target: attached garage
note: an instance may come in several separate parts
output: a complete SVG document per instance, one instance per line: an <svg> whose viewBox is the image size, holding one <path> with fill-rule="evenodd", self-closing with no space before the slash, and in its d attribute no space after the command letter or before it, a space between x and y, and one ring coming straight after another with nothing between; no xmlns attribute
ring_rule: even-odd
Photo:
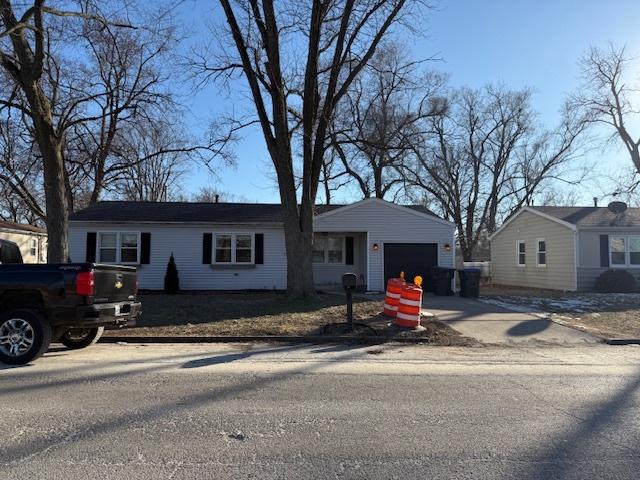
<svg viewBox="0 0 640 480"><path fill-rule="evenodd" d="M402 206L374 198L369 198L357 203L339 208L317 215L314 221L314 231L332 233L347 232L355 238L355 266L345 265L344 270L351 270L363 278L368 291L384 291L387 279L399 275L399 271L405 271L406 278L412 280L415 275L423 276L426 289L431 290L430 271L432 266L438 266L454 268L455 264L455 227L453 223L440 218L424 207L416 205Z"/></svg>

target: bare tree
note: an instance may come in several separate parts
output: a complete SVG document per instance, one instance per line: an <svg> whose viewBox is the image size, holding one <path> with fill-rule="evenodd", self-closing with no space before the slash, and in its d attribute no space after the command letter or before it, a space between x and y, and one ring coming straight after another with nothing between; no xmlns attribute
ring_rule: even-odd
<svg viewBox="0 0 640 480"><path fill-rule="evenodd" d="M490 86L480 90L463 89L452 93L451 108L445 115L431 119L431 134L426 136L424 144L415 147L415 164L407 169L411 183L438 205L440 211L456 224L463 257L465 261L471 260L482 237L494 232L499 221L523 205L531 203L540 189L551 179L557 179L579 150L579 140L585 125L576 119L570 110L565 110L561 126L552 131L540 129L531 106L529 90L515 91Z"/></svg>
<svg viewBox="0 0 640 480"><path fill-rule="evenodd" d="M403 45L389 44L380 49L360 77L356 79L340 104L332 128L332 146L342 163L343 173L351 177L364 198L371 197L383 198L392 196L405 186L404 164L412 154L412 147L424 137L423 127L427 118L445 113L446 102L441 93L445 80L445 75L420 70L421 62L409 61L403 51Z"/></svg>
<svg viewBox="0 0 640 480"><path fill-rule="evenodd" d="M127 159L129 167L121 171L118 180L108 185L107 189L115 191L118 197L122 197L134 201L149 201L154 202L174 200L180 193L180 182L186 171L190 160L187 153L181 150L183 144L182 135L175 131L174 123L160 122L141 122L126 136L123 131L122 137L129 137L126 145L119 149L120 153Z"/></svg>
<svg viewBox="0 0 640 480"><path fill-rule="evenodd" d="M277 176L280 196L283 207L288 269L287 274L288 293L297 296L315 296L312 270L313 212L330 127L337 105L371 59L381 41L415 2L411 0L314 0L309 7L305 3L284 0L276 4L271 0L220 0L227 24L227 38L232 44L226 56L212 67L202 66L212 76L229 75L241 71L248 85L255 108L256 122L260 126ZM293 167L296 157L301 161L302 181L299 199ZM301 132L300 154L295 156L292 132L299 128Z"/></svg>
<svg viewBox="0 0 640 480"><path fill-rule="evenodd" d="M572 101L573 106L579 108L584 115L584 121L591 123L602 124L609 128L613 138L622 143L630 158L636 173L640 175L640 132L632 133L631 128L638 120L640 111L637 99L637 86L630 82L639 80L630 78L631 60L624 47L620 48L610 45L606 48L600 48L592 47L583 57L580 63L584 82L580 91L573 96ZM634 187L638 185L636 180Z"/></svg>
<svg viewBox="0 0 640 480"><path fill-rule="evenodd" d="M0 14L4 28L3 37L10 39L0 45L0 64L5 73L13 80L14 86L10 95L0 100L3 106L19 109L31 121L36 142L43 162L44 188L47 208L46 223L49 236L48 243L48 258L50 262L59 263L67 260L67 235L68 213L65 192L63 152L64 138L56 131L52 109L52 101L43 88L43 66L46 54L46 35L43 17L52 10L44 6L44 0L35 0L32 6L25 10L19 18L9 0L0 0ZM15 103L16 95L23 95L26 100L25 104Z"/></svg>

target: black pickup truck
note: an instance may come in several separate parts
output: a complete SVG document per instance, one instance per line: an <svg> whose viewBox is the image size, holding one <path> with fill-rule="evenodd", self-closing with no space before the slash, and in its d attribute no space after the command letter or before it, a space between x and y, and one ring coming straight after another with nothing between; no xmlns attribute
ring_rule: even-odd
<svg viewBox="0 0 640 480"><path fill-rule="evenodd" d="M134 325L141 312L141 304L137 300L138 281L135 267L86 263L50 264L23 264L19 249L15 243L0 239L0 361L9 364L25 364L37 358L46 352L52 341L60 342L69 348L78 349L92 345L99 339L105 328L117 328Z"/></svg>

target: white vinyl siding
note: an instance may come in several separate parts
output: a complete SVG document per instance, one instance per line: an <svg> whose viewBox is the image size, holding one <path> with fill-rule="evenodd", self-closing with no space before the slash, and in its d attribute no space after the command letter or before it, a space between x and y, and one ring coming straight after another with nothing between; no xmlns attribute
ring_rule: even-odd
<svg viewBox="0 0 640 480"><path fill-rule="evenodd" d="M446 251L444 245L455 245L454 236L455 228L452 223L441 221L435 217L431 219L425 215L416 214L408 209L400 208L377 199L369 199L352 206L337 210L329 215L316 218L314 222L314 228L316 232L360 232L367 243L364 250L364 258L368 257L368 289L374 291L384 291L384 243L438 243L439 265L447 267L454 267L454 250ZM373 250L373 244L378 244L379 250ZM354 254L357 260L358 252L354 250ZM368 231L368 242L366 239Z"/></svg>
<svg viewBox="0 0 640 480"><path fill-rule="evenodd" d="M492 281L496 284L547 289L568 290L576 290L575 239L575 233L568 227L534 213L523 210L507 225L491 239L491 259ZM519 258L514 259L514 250L517 246L519 241L526 243L526 262L524 266L518 264ZM544 240L546 268L541 268L538 264L539 240Z"/></svg>
<svg viewBox="0 0 640 480"><path fill-rule="evenodd" d="M213 225L189 225L137 224L141 232L150 232L150 264L137 266L141 289L160 290L164 288L164 278L169 257L173 252L179 273L181 288L185 290L199 290L286 289L286 256L283 229L276 227L229 225L225 226ZM223 233L245 234L264 233L264 264L252 265L230 265L221 269L215 265L202 264L203 237L204 233ZM103 224L71 222L69 231L70 257L73 262L84 262L86 257L86 233L91 232L124 231L132 225ZM212 243L215 247L215 238Z"/></svg>
<svg viewBox="0 0 640 480"><path fill-rule="evenodd" d="M287 289L287 266L284 233L282 226L190 224L136 224L135 229L151 234L150 264L138 266L140 289L162 290L168 257L173 253L179 273L182 289L189 290L280 289ZM343 273L352 272L358 274L360 283L367 283L369 290L384 291L384 243L438 243L440 266L454 267L454 250L445 251L444 245L454 245L454 228L453 224L390 205L382 201L371 199L337 211L329 216L317 218L314 222L314 231L335 234L343 238L350 236L354 237L354 265L346 265L346 250L343 245L341 263L313 264L314 280L317 284L338 284ZM257 232L264 234L264 264L244 264L211 265L202 263L203 233L213 233L212 248L216 245L215 234L252 235ZM86 232L111 232L126 231L132 225L72 221L69 228L70 256L73 262L84 262L86 257ZM337 261L339 254L336 248L331 257ZM373 244L378 244L380 249L373 251ZM252 247L252 257L256 254L253 242Z"/></svg>

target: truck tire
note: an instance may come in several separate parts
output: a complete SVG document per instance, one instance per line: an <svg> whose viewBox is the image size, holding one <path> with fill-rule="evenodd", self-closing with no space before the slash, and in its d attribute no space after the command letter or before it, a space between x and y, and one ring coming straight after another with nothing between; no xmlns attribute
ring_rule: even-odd
<svg viewBox="0 0 640 480"><path fill-rule="evenodd" d="M38 358L48 350L51 340L52 331L49 324L40 313L25 309L16 309L0 314L0 362L12 365L24 365Z"/></svg>
<svg viewBox="0 0 640 480"><path fill-rule="evenodd" d="M60 342L69 349L82 349L90 346L96 343L102 335L104 331L104 327L96 327L92 328L73 328L66 331L60 339Z"/></svg>

